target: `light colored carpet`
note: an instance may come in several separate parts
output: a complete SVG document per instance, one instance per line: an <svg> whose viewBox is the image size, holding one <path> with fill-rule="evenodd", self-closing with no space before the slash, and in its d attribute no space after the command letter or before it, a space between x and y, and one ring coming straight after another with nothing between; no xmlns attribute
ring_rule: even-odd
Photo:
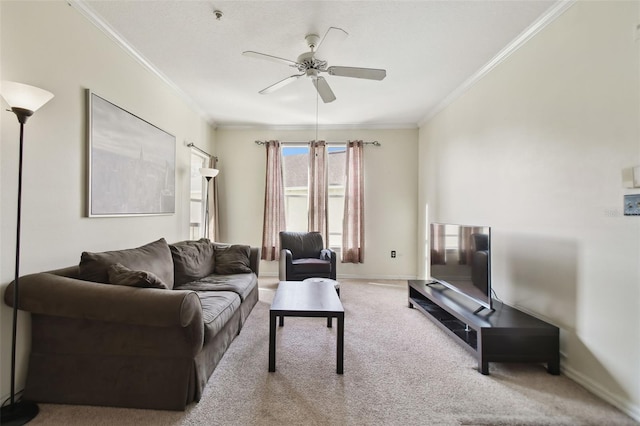
<svg viewBox="0 0 640 426"><path fill-rule="evenodd" d="M336 375L336 327L327 328L325 318L286 318L284 327L277 330L277 372L268 373L268 310L278 281L260 279L261 297L240 334L234 341L210 379L201 401L180 412L40 404L40 414L29 424L36 425L399 425L632 425L636 422L566 377L549 375L541 364L490 364L490 376L478 374L476 360L418 311L407 307L407 289L405 281L390 282L342 281L341 296L345 310L345 342L344 375Z"/></svg>

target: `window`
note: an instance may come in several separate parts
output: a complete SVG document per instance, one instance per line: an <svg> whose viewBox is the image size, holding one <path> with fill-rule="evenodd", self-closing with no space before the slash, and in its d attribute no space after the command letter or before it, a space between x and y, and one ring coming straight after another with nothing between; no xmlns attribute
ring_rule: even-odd
<svg viewBox="0 0 640 426"><path fill-rule="evenodd" d="M210 159L204 155L192 150L190 162L190 239L195 240L203 237L204 227L203 229L204 207L204 201L206 194L206 187L205 180L200 173L199 169L203 167L208 167Z"/></svg>
<svg viewBox="0 0 640 426"><path fill-rule="evenodd" d="M287 231L305 232L308 228L308 180L309 150L306 145L289 145L282 148L283 162L283 171L285 198L285 210ZM342 231L344 207L345 171L345 163L346 149L344 145L333 145L328 148L328 212L329 236L328 247L339 252L342 242Z"/></svg>

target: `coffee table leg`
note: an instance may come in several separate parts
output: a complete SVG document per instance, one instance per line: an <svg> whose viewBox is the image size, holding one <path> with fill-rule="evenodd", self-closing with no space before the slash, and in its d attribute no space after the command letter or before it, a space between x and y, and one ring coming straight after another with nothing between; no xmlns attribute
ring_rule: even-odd
<svg viewBox="0 0 640 426"><path fill-rule="evenodd" d="M337 340L337 374L343 374L343 369L344 347L344 313L338 315L337 320L338 325Z"/></svg>
<svg viewBox="0 0 640 426"><path fill-rule="evenodd" d="M275 313L271 312L270 314L269 335L269 367L268 372L275 372L276 340L276 321L277 317Z"/></svg>
<svg viewBox="0 0 640 426"><path fill-rule="evenodd" d="M332 328L332 318L333 317L329 316L327 318L327 326L328 328Z"/></svg>

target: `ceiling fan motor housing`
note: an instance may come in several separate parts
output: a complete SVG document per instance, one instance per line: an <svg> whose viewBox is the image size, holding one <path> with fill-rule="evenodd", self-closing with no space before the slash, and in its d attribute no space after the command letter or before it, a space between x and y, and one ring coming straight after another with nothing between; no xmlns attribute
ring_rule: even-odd
<svg viewBox="0 0 640 426"><path fill-rule="evenodd" d="M321 60L314 57L314 52L306 52L297 57L297 67L300 72L306 72L309 76L308 70L322 71L322 72L326 71L327 65L327 61Z"/></svg>

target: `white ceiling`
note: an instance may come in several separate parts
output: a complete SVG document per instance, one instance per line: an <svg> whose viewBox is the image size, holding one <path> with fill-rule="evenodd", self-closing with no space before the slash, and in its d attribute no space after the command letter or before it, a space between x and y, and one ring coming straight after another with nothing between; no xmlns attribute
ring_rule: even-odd
<svg viewBox="0 0 640 426"><path fill-rule="evenodd" d="M253 50L293 60L308 49L304 39L307 33L316 33L322 37L330 26L343 28L350 36L343 42L329 46L324 58L331 65L377 68L387 69L387 76L382 82L324 75L338 99L328 104L318 103L317 119L322 127L414 127L437 109L449 97L470 81L507 46L529 29L536 27L559 4L555 1L477 1L190 1L72 0L72 4L92 20L118 38L169 82L209 120L220 126L307 126L316 124L316 91L308 77L302 78L272 94L260 95L258 91L298 71L285 65L242 56L244 50ZM213 13L217 9L224 13L218 21Z"/></svg>

